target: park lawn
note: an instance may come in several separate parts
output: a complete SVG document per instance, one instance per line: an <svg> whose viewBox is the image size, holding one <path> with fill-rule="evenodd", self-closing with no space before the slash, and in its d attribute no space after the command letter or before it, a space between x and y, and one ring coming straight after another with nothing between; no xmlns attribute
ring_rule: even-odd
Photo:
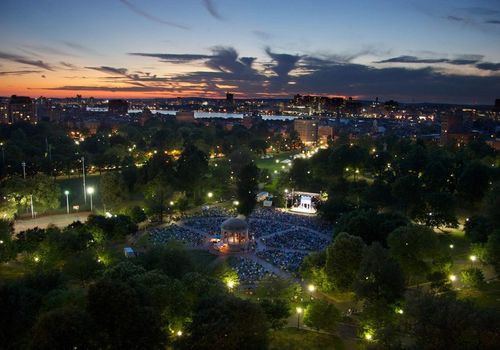
<svg viewBox="0 0 500 350"><path fill-rule="evenodd" d="M491 309L495 310L500 311L500 281L496 280L497 281L491 281L479 289L461 289L458 293L458 297L462 299L467 299L471 300L480 307L486 309Z"/></svg>
<svg viewBox="0 0 500 350"><path fill-rule="evenodd" d="M269 341L269 350L281 350L285 349L290 350L335 350L344 349L343 343L339 337L333 335L314 332L306 330L300 330L293 328L286 328L270 332Z"/></svg>
<svg viewBox="0 0 500 350"><path fill-rule="evenodd" d="M439 249L443 251L448 250L454 260L457 259L468 259L470 252L470 242L465 236L463 230L446 228L444 234L442 231L435 229L435 231L438 235ZM452 244L454 248L450 248L450 244Z"/></svg>
<svg viewBox="0 0 500 350"><path fill-rule="evenodd" d="M14 261L9 262L0 264L0 281L13 280L19 279L21 277L27 272L27 268L25 264L20 263L14 260Z"/></svg>
<svg viewBox="0 0 500 350"><path fill-rule="evenodd" d="M284 165L286 170L289 166L281 163L282 160L288 159L293 155L297 154L299 152L297 151L287 151L289 152L285 152L274 155L272 155L272 158L264 159L262 159L258 158L255 163L261 170L266 169L273 173L276 169L278 172L282 170L282 165ZM280 161L278 162L280 163L276 163L276 160Z"/></svg>
<svg viewBox="0 0 500 350"><path fill-rule="evenodd" d="M80 212L90 208L90 203L87 195L87 203L86 207L84 202L83 187L83 182L81 176L80 178L76 177L68 178L59 177L56 181L59 186L61 190L60 206L61 212L64 212L66 208L66 197L63 192L67 190L70 192L69 196L69 200L70 210L75 205L80 205ZM95 191L93 195L93 203L96 208L100 205L99 186L100 178L99 174L86 175L86 184L87 188L90 186L94 187Z"/></svg>

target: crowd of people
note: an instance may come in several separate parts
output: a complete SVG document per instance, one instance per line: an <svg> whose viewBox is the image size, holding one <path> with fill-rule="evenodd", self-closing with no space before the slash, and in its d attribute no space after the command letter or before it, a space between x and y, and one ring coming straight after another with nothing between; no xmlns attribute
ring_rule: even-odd
<svg viewBox="0 0 500 350"><path fill-rule="evenodd" d="M298 228L293 229L273 236L268 239L262 238L263 242L266 246L276 248L297 250L314 251L320 250L325 248L329 242L322 236L315 234L311 231Z"/></svg>
<svg viewBox="0 0 500 350"><path fill-rule="evenodd" d="M278 221L284 224L293 226L297 226L306 227L322 233L328 235L332 235L332 229L330 225L320 218L315 216L299 215L291 214L287 212L278 209L270 208L258 208L252 213L251 218L263 219L269 221L275 222Z"/></svg>
<svg viewBox="0 0 500 350"><path fill-rule="evenodd" d="M192 246L200 246L203 244L204 236L202 234L174 224L163 227L155 228L149 230L149 235L151 240L154 244L165 243L172 240L184 242Z"/></svg>
<svg viewBox="0 0 500 350"><path fill-rule="evenodd" d="M181 221L183 225L190 227L194 229L202 231L210 235L219 234L221 225L224 220L226 220L226 217L207 217L203 216L199 217L198 216L194 216L185 219Z"/></svg>
<svg viewBox="0 0 500 350"><path fill-rule="evenodd" d="M266 249L268 250L257 251L257 256L276 266L285 271L293 273L297 272L304 258L309 252L290 251L286 251L275 249Z"/></svg>
<svg viewBox="0 0 500 350"><path fill-rule="evenodd" d="M252 260L238 257L234 257L230 262L231 267L235 270L238 275L241 284L254 284L261 280L265 276L270 274L263 266Z"/></svg>

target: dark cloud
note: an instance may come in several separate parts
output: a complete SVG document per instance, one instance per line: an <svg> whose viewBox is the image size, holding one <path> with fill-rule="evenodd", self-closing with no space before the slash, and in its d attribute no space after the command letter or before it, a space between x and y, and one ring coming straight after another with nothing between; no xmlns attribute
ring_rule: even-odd
<svg viewBox="0 0 500 350"><path fill-rule="evenodd" d="M403 55L405 56L400 56L374 62L377 63L408 63L429 64L446 63L456 65L461 65L474 64L480 61L483 56L477 55L465 55L459 58L454 59L440 58L420 58L415 56L411 56Z"/></svg>
<svg viewBox="0 0 500 350"><path fill-rule="evenodd" d="M41 75L42 78L46 78L46 76L45 75Z"/></svg>
<svg viewBox="0 0 500 350"><path fill-rule="evenodd" d="M128 71L126 68L117 68L106 66L102 66L98 67L85 67L85 68L99 71L104 73L111 74L116 74L126 76Z"/></svg>
<svg viewBox="0 0 500 350"><path fill-rule="evenodd" d="M451 21L458 22L469 22L469 20L463 17L460 17L452 15L449 15L445 18Z"/></svg>
<svg viewBox="0 0 500 350"><path fill-rule="evenodd" d="M274 62L275 64L270 67L273 72L277 74L279 78L287 79L290 72L295 69L298 62L302 57L298 55L284 54L279 54L272 52L268 46L265 51L268 55Z"/></svg>
<svg viewBox="0 0 500 350"><path fill-rule="evenodd" d="M477 68L484 70L496 71L500 71L500 63L483 62L476 65Z"/></svg>
<svg viewBox="0 0 500 350"><path fill-rule="evenodd" d="M208 12L215 18L219 20L223 20L224 19L220 14L218 10L215 5L213 0L202 0L203 3Z"/></svg>
<svg viewBox="0 0 500 350"><path fill-rule="evenodd" d="M77 66L67 62L61 61L60 63L63 67L73 70L79 69L78 68Z"/></svg>
<svg viewBox="0 0 500 350"><path fill-rule="evenodd" d="M496 24L500 25L500 20L487 20L483 23L490 24Z"/></svg>
<svg viewBox="0 0 500 350"><path fill-rule="evenodd" d="M3 52L0 52L0 59L6 60L19 63L22 64L34 66L44 69L49 70L53 70L53 69L48 63L44 62L41 60L35 60L28 58L27 57Z"/></svg>
<svg viewBox="0 0 500 350"><path fill-rule="evenodd" d="M131 1L125 0L118 0L122 3L132 11L137 14L143 17L155 22L185 30L189 29L189 28L183 25L173 22L164 20L148 13L143 10L130 2Z"/></svg>
<svg viewBox="0 0 500 350"><path fill-rule="evenodd" d="M36 73L40 73L43 71L37 70L20 70L16 71L8 71L0 72L0 76L13 75L23 75Z"/></svg>
<svg viewBox="0 0 500 350"><path fill-rule="evenodd" d="M208 55L196 54L172 54L152 53L129 53L129 55L157 58L164 62L177 63L183 63L198 60L208 59L212 56Z"/></svg>

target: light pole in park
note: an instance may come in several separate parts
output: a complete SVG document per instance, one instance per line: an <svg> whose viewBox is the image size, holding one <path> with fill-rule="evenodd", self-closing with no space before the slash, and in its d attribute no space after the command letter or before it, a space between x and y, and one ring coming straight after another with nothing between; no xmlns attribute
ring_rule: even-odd
<svg viewBox="0 0 500 350"><path fill-rule="evenodd" d="M26 168L25 170L26 166L26 164L24 161L20 164L22 165L23 173L23 179L27 178L26 177Z"/></svg>
<svg viewBox="0 0 500 350"><path fill-rule="evenodd" d="M302 307L296 307L297 319L297 327L299 330L300 326L300 315L301 315L303 311Z"/></svg>
<svg viewBox="0 0 500 350"><path fill-rule="evenodd" d="M71 193L67 190L65 190L64 193L66 196L66 203L67 209L67 213L68 215L70 211L69 210L69 193Z"/></svg>
<svg viewBox="0 0 500 350"><path fill-rule="evenodd" d="M87 190L88 195L89 193L90 199L90 209L92 213L93 210L93 200L94 188L92 187L88 187Z"/></svg>
<svg viewBox="0 0 500 350"><path fill-rule="evenodd" d="M85 159L82 155L81 159L82 163L83 185L84 201L86 205L87 202L87 195L86 184L85 163Z"/></svg>
<svg viewBox="0 0 500 350"><path fill-rule="evenodd" d="M289 193L288 189L286 189L284 190L285 196L284 194L285 200L285 209L288 209L288 191Z"/></svg>

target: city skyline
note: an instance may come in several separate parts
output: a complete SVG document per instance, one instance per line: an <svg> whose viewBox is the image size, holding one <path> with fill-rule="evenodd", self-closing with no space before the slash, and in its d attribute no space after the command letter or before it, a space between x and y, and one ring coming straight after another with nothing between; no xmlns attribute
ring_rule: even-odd
<svg viewBox="0 0 500 350"><path fill-rule="evenodd" d="M6 0L0 6L0 19L4 35L0 38L0 96L19 95L57 97L80 95L108 98L224 97L227 90L233 92L236 98L289 97L297 93L336 96L350 96L361 99L393 99L405 102L427 102L492 104L500 89L500 50L495 43L500 33L500 4L491 0L443 1L435 5L430 1L359 1L354 4L331 1L295 1L288 3L256 1L248 2L213 0L183 2L119 0L102 3L97 1L75 2L51 1L39 2Z"/></svg>

